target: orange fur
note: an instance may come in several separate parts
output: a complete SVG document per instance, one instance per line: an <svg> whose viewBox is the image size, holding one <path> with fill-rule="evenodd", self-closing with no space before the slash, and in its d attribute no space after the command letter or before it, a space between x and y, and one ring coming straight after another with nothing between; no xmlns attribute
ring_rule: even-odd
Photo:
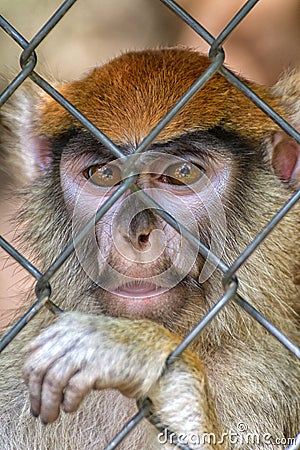
<svg viewBox="0 0 300 450"><path fill-rule="evenodd" d="M209 66L209 59L195 51L178 49L165 49L165 50L134 52L125 54L105 65L94 70L91 74L79 81L74 81L59 87L60 92L113 141L119 144L138 144L164 116L188 89ZM271 129L276 129L275 124L248 99L221 75L215 74L211 80L205 85L160 134L157 141L165 141L176 137L187 131L198 129L204 130L220 124L230 131L234 130L248 138L260 138ZM50 136L61 134L73 126L79 126L75 119L50 97L41 110L41 132ZM247 83L272 106L277 106L277 101L269 94L267 89Z"/></svg>

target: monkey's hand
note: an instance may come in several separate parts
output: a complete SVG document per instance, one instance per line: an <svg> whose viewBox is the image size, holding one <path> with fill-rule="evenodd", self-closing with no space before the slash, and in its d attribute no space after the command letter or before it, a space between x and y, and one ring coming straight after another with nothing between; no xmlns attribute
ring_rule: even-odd
<svg viewBox="0 0 300 450"><path fill-rule="evenodd" d="M209 431L212 425L208 423L211 410L209 403L205 373L202 363L192 353L185 351L167 370L163 371L166 359L179 343L181 339L161 326L150 321L119 319L73 312L63 313L60 319L32 341L29 348L29 354L24 367L24 378L29 387L31 407L34 416L40 416L43 423L50 423L58 418L61 405L64 412L72 412L76 410L85 396L93 389L117 388L125 395L138 400L149 397L153 404L153 411L157 420L175 432L190 432Z"/></svg>

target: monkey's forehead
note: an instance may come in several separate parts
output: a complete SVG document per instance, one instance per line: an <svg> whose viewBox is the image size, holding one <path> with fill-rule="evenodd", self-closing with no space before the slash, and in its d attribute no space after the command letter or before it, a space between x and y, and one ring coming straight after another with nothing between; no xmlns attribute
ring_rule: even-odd
<svg viewBox="0 0 300 450"><path fill-rule="evenodd" d="M209 58L192 50L182 49L164 49L127 53L96 69L83 79L62 85L58 89L66 98L111 139L118 144L137 144L144 138L209 66ZM255 105L219 74L216 74L191 100L162 131L156 141L165 141L194 130L206 130L219 125L227 130L238 132L247 138L260 138L276 126ZM48 98L41 108L41 133L51 136L64 133L80 124L74 118L52 99ZM253 89L272 106L276 106L276 101L268 94L268 90L247 82Z"/></svg>

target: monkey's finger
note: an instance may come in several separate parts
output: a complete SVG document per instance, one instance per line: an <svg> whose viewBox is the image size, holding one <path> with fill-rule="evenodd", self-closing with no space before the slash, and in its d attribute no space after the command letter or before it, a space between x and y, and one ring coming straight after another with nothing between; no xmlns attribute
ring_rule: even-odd
<svg viewBox="0 0 300 450"><path fill-rule="evenodd" d="M41 391L42 387L43 373L35 368L32 368L32 370L30 373L30 367L33 367L29 364L27 364L24 374L25 383L28 385L30 405L31 407L31 412L33 416L38 417L40 413L41 401Z"/></svg>
<svg viewBox="0 0 300 450"><path fill-rule="evenodd" d="M44 360L45 356L43 351L39 351L34 354L29 356L26 360L23 367L23 376L25 384L27 384L29 392L29 398L31 407L31 411L34 416L38 417L40 413L41 401L41 393L43 380L46 372L49 365L53 360L50 359Z"/></svg>
<svg viewBox="0 0 300 450"><path fill-rule="evenodd" d="M57 419L60 413L60 409L64 396L64 391L70 379L78 370L78 366L74 365L73 359L66 355L59 359L49 368L44 377L41 390L40 409L39 413L41 420L44 424L51 423Z"/></svg>
<svg viewBox="0 0 300 450"><path fill-rule="evenodd" d="M76 411L86 395L92 390L95 383L95 379L93 375L92 376L92 371L83 370L78 372L73 375L65 389L62 407L66 413L70 413Z"/></svg>
<svg viewBox="0 0 300 450"><path fill-rule="evenodd" d="M40 384L38 389L36 385L34 389L30 389L29 392L30 409L31 413L34 417L38 417L40 413L41 403L41 386Z"/></svg>

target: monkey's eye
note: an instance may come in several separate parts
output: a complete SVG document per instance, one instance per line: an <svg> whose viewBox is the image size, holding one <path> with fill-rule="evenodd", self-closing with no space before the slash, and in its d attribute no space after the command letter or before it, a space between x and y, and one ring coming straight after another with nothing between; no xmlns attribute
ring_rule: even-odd
<svg viewBox="0 0 300 450"><path fill-rule="evenodd" d="M176 185L190 185L195 183L201 179L204 173L204 169L199 167L194 164L190 162L179 162L169 166L165 169L163 174L160 176L159 181L169 184Z"/></svg>
<svg viewBox="0 0 300 450"><path fill-rule="evenodd" d="M116 166L112 164L105 165L93 165L86 169L83 173L84 177L90 181L94 184L101 187L111 187L115 185L119 184L122 179L121 176L121 169Z"/></svg>

